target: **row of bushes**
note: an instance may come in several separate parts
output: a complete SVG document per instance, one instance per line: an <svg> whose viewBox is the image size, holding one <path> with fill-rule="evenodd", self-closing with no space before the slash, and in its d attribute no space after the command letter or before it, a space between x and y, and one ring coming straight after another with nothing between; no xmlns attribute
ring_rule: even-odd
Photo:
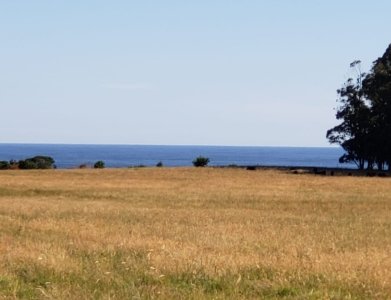
<svg viewBox="0 0 391 300"><path fill-rule="evenodd" d="M0 170L13 169L52 169L56 168L55 162L53 158L48 156L35 156L35 157L24 159L26 160L22 160L16 161L17 160L5 161L0 161Z"/></svg>
<svg viewBox="0 0 391 300"><path fill-rule="evenodd" d="M209 158L208 158L200 156L193 160L192 162L195 167L204 167L208 165L210 161ZM94 164L94 168L100 169L105 168L105 163L102 161L98 161ZM164 162L160 161L156 164L156 167L163 167L163 163ZM138 165L136 166L131 166L134 167L138 168L142 167L146 167L143 165ZM86 165L82 165L85 166L86 168Z"/></svg>
<svg viewBox="0 0 391 300"><path fill-rule="evenodd" d="M37 156L17 161L13 160L9 161L0 161L0 170L15 169L56 169L55 161L52 157L48 156ZM199 156L192 162L195 167L203 167L207 166L210 160L205 157ZM97 169L101 169L105 168L105 163L101 160L95 163L93 167ZM156 167L163 167L163 163L161 161L156 164ZM88 165L81 165L80 168L86 168Z"/></svg>

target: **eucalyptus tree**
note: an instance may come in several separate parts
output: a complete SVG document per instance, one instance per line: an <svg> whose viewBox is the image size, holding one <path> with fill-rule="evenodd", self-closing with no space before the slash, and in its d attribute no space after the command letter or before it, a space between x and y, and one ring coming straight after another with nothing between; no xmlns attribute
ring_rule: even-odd
<svg viewBox="0 0 391 300"><path fill-rule="evenodd" d="M374 63L370 73L368 74L363 82L363 91L371 102L371 107L374 127L373 130L373 139L376 146L374 150L376 158L376 162L378 169L382 169L387 166L390 170L391 164L391 44L385 52L383 56L377 59Z"/></svg>
<svg viewBox="0 0 391 300"><path fill-rule="evenodd" d="M355 70L355 77L348 79L342 88L337 91L339 95L339 107L337 108L336 117L341 123L327 131L327 137L331 143L340 144L346 153L340 158L340 162L355 162L360 169L377 167L377 169L382 170L386 168L391 169L391 44L387 49L383 56L374 61L372 68L368 74L361 73L360 61L355 61L351 64L351 68Z"/></svg>
<svg viewBox="0 0 391 300"><path fill-rule="evenodd" d="M371 156L370 145L371 119L371 110L367 99L363 91L363 81L366 75L361 72L360 61L356 60L350 66L355 72L355 78L349 78L341 89L337 90L339 97L338 101L339 105L337 109L336 116L337 120L341 120L340 124L328 130L326 136L331 143L341 145L345 152L340 158L341 163L353 162L357 165L359 169L371 168L373 159Z"/></svg>

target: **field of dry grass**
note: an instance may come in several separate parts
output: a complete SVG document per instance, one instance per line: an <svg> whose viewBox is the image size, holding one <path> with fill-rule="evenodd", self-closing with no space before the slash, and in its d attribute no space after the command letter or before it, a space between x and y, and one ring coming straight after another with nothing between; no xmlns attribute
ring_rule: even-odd
<svg viewBox="0 0 391 300"><path fill-rule="evenodd" d="M98 170L6 171L0 173L0 298L55 299L200 299L256 299L391 299L391 180L382 178L325 177L310 175L294 175L276 171L249 171L236 169L154 168Z"/></svg>

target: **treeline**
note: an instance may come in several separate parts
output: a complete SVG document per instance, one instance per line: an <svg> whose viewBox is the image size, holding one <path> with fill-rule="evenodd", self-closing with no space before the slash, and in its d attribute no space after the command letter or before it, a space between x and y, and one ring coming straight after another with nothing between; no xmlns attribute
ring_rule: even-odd
<svg viewBox="0 0 391 300"><path fill-rule="evenodd" d="M35 157L24 159L26 160L22 160L16 161L17 160L5 161L0 161L0 168L1 170L12 169L52 169L56 168L54 159L52 157L46 156L35 156Z"/></svg>
<svg viewBox="0 0 391 300"><path fill-rule="evenodd" d="M378 58L374 63L370 72L366 74L361 72L360 61L355 61L351 64L351 68L355 71L355 77L347 80L343 87L337 91L339 95L339 107L337 108L336 117L341 123L327 131L327 137L331 143L338 144L345 150L345 154L339 158L340 163L355 163L359 169L366 169L391 170L391 44L382 57Z"/></svg>
<svg viewBox="0 0 391 300"><path fill-rule="evenodd" d="M37 156L23 160L15 161L17 160L5 161L0 161L0 170L25 169L56 169L55 161L52 157L48 156ZM192 162L195 167L205 167L209 164L210 160L209 158L201 156L196 157ZM94 163L93 168L97 169L101 169L105 168L105 161L100 160ZM83 164L78 167L82 169L89 167L88 164ZM163 167L163 162L159 161L156 165L156 167ZM146 167L143 165L138 165L137 167Z"/></svg>

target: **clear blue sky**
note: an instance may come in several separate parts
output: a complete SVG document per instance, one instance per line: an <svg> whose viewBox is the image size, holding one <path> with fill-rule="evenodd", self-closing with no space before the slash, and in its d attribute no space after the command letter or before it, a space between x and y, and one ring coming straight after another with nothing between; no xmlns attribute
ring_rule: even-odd
<svg viewBox="0 0 391 300"><path fill-rule="evenodd" d="M373 60L382 55L391 40L391 1L313 0L248 0L244 1L218 0L177 1L85 0L0 0L0 142L138 144L256 145L263 146L328 146L325 131L336 124L333 109L336 105L336 91L349 76L349 63L357 58L363 60L363 70L368 70Z"/></svg>

